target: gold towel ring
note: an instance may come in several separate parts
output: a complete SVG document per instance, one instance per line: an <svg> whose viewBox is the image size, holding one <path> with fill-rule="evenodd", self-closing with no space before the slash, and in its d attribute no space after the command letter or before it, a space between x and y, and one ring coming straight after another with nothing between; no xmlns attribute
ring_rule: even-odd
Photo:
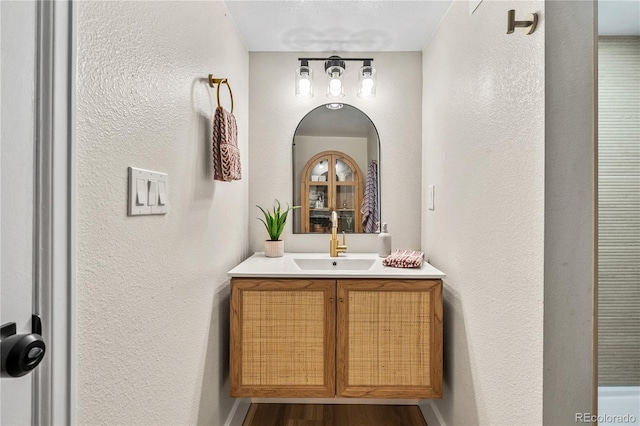
<svg viewBox="0 0 640 426"><path fill-rule="evenodd" d="M231 102L231 108L230 112L232 113L234 108L233 95L228 80L225 78L216 79L212 74L209 74L209 83L212 88L217 86L217 92L216 90L217 98L217 103L218 107L221 107L220 98L220 89L221 85L226 84L228 88L230 96Z"/></svg>

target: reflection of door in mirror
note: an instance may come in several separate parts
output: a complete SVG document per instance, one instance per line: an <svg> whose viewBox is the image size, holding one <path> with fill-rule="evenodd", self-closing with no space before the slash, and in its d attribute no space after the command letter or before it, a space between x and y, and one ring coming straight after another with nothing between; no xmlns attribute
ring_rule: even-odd
<svg viewBox="0 0 640 426"><path fill-rule="evenodd" d="M302 118L294 133L292 147L292 198L295 205L307 205L305 220L302 220L303 209L296 209L292 212L294 233L319 233L330 232L328 209L332 206L336 208L341 218L339 228L347 232L362 233L373 232L367 223L380 221L380 179L377 170L369 180L372 163L380 164L380 140L374 124L364 112L352 106L344 104L342 109L330 109L323 105L314 108ZM356 204L356 197L366 204L367 214L355 213L366 206ZM338 152L341 158L330 158L329 151ZM360 190L356 194L354 183L360 179ZM373 218L363 224L362 219ZM362 173L356 177L354 170ZM308 208L318 209L308 213ZM314 216L314 222L310 222L310 216ZM354 209L353 213L347 213L349 209ZM314 157L318 160L309 164ZM329 182L337 183L330 187ZM342 159L347 158L352 164Z"/></svg>
<svg viewBox="0 0 640 426"><path fill-rule="evenodd" d="M308 161L303 170L301 185L301 212L302 232L323 233L331 233L330 213L334 210L338 213L338 232L362 232L362 223L360 209L362 202L363 189L362 174L356 162L350 156L338 151L325 151L317 154Z"/></svg>

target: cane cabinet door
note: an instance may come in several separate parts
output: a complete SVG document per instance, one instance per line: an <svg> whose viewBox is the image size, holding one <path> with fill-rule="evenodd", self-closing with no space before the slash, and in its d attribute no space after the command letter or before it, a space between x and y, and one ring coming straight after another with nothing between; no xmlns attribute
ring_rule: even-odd
<svg viewBox="0 0 640 426"><path fill-rule="evenodd" d="M333 397L335 392L335 280L277 279L257 279L233 278L232 283L231 320L231 351L230 362L231 397Z"/></svg>
<svg viewBox="0 0 640 426"><path fill-rule="evenodd" d="M337 396L351 397L406 398L442 398L442 280L349 280L338 280L338 317L337 332L338 338L337 361Z"/></svg>

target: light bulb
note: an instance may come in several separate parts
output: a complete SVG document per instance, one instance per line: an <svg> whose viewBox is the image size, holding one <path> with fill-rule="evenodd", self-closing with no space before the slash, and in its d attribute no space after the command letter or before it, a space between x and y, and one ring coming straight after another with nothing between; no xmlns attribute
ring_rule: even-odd
<svg viewBox="0 0 640 426"><path fill-rule="evenodd" d="M342 78L344 71L344 67L335 66L328 69L327 72L329 78L327 90L327 96L331 99L335 99L344 97L344 88Z"/></svg>
<svg viewBox="0 0 640 426"><path fill-rule="evenodd" d="M339 95L341 91L342 85L342 81L338 78L332 78L330 81L329 86L331 94L335 96Z"/></svg>
<svg viewBox="0 0 640 426"><path fill-rule="evenodd" d="M362 85L363 91L370 92L374 84L374 82L372 78L370 77L366 77L366 78L362 80Z"/></svg>
<svg viewBox="0 0 640 426"><path fill-rule="evenodd" d="M311 90L311 83L309 79L305 77L303 77L298 81L298 85L299 93L302 95L306 95L310 94Z"/></svg>

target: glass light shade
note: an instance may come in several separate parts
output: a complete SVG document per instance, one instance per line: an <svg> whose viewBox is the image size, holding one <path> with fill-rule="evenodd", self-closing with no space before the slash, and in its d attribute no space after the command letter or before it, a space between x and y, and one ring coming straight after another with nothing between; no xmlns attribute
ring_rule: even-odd
<svg viewBox="0 0 640 426"><path fill-rule="evenodd" d="M364 99L370 98L374 98L376 95L376 72L375 68L370 65L365 65L360 68L358 76L358 89L357 96Z"/></svg>
<svg viewBox="0 0 640 426"><path fill-rule="evenodd" d="M327 70L328 78L328 82L327 97L329 98L336 99L344 97L344 89L343 80L344 68L338 67L332 67Z"/></svg>
<svg viewBox="0 0 640 426"><path fill-rule="evenodd" d="M302 98L309 98L313 97L313 69L308 66L301 66L296 69L296 73L295 92L296 96Z"/></svg>

